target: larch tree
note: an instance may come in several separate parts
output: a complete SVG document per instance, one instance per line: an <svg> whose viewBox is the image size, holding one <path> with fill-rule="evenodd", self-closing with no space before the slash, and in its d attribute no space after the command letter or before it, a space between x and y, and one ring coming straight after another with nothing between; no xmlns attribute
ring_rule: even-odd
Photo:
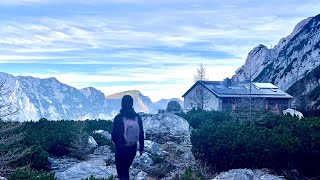
<svg viewBox="0 0 320 180"><path fill-rule="evenodd" d="M197 68L197 72L194 76L194 82L196 82L200 80L208 80L208 78L206 74L206 69L203 63L200 63L199 68Z"/></svg>
<svg viewBox="0 0 320 180"><path fill-rule="evenodd" d="M205 91L204 84L200 84L200 86L195 88L197 89L196 90L194 96L193 95L192 100L196 105L196 107L200 109L204 109L205 104L208 102L209 97L209 93ZM202 63L201 62L198 68L197 67L197 72L194 76L194 82L200 81L204 81L208 80L208 78L206 74L206 69L204 64Z"/></svg>

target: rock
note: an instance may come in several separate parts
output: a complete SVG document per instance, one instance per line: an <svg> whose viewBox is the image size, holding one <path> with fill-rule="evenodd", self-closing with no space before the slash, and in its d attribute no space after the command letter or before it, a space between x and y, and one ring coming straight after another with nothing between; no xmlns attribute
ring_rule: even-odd
<svg viewBox="0 0 320 180"><path fill-rule="evenodd" d="M137 152L136 158L134 160L132 165L134 168L145 169L149 168L154 165L154 163L152 159L150 158L148 153L146 151L141 157Z"/></svg>
<svg viewBox="0 0 320 180"><path fill-rule="evenodd" d="M93 154L88 155L88 160L84 161L80 161L73 158L67 158L65 157L60 159L48 158L51 163L51 168L55 173L58 180L64 180L71 179L78 180L84 179L91 176L91 175L97 178L106 178L117 175L114 163L114 153L112 153L109 146L101 146L94 150Z"/></svg>
<svg viewBox="0 0 320 180"><path fill-rule="evenodd" d="M155 154L159 155L161 154L161 150L159 144L149 140L145 140L144 143L145 146L144 149L145 152L149 152L151 154Z"/></svg>
<svg viewBox="0 0 320 180"><path fill-rule="evenodd" d="M88 139L88 145L91 147L97 147L98 145L94 138L91 136L89 136Z"/></svg>
<svg viewBox="0 0 320 180"><path fill-rule="evenodd" d="M111 134L107 131L101 130L97 130L93 132L96 134L99 134L103 137L110 141L111 141Z"/></svg>
<svg viewBox="0 0 320 180"><path fill-rule="evenodd" d="M55 170L55 172L62 172L75 165L80 162L80 161L74 158L65 158L67 157L61 158L51 158L49 157L48 159L51 164L50 168L51 170Z"/></svg>
<svg viewBox="0 0 320 180"><path fill-rule="evenodd" d="M175 144L171 142L169 142L165 144L164 150L165 150L169 153L171 158L170 161L174 162L175 166L184 168L186 164L189 166L193 166L195 163L195 159L191 150L192 148L192 146Z"/></svg>
<svg viewBox="0 0 320 180"><path fill-rule="evenodd" d="M148 174L146 172L140 171L136 176L135 180L147 180Z"/></svg>
<svg viewBox="0 0 320 180"><path fill-rule="evenodd" d="M180 104L177 100L173 100L169 102L166 109L167 112L180 113L181 113L182 109Z"/></svg>
<svg viewBox="0 0 320 180"><path fill-rule="evenodd" d="M50 164L50 169L53 170L58 169L58 164L54 158L52 158L48 157L48 160Z"/></svg>
<svg viewBox="0 0 320 180"><path fill-rule="evenodd" d="M7 180L7 178L3 177L0 176L0 180Z"/></svg>
<svg viewBox="0 0 320 180"><path fill-rule="evenodd" d="M93 154L96 155L108 155L112 154L112 153L109 146L107 145L103 146L101 146L94 150Z"/></svg>
<svg viewBox="0 0 320 180"><path fill-rule="evenodd" d="M285 180L283 177L269 174L267 171L261 170L240 169L234 169L227 172L224 172L215 177L213 180L229 180L231 179L236 180Z"/></svg>
<svg viewBox="0 0 320 180"><path fill-rule="evenodd" d="M180 117L173 114L167 113L163 113L165 114L158 114L154 115L142 116L145 133L145 136L146 140L150 140L160 144L163 144L169 141L170 141L181 144L181 143L186 144L190 144L190 139L189 126L188 122L184 119Z"/></svg>
<svg viewBox="0 0 320 180"><path fill-rule="evenodd" d="M115 154L111 152L110 147L106 145L105 146L101 146L94 150L93 154L94 155L89 157L94 158L100 158L104 159L106 166L111 165L115 163Z"/></svg>
<svg viewBox="0 0 320 180"><path fill-rule="evenodd" d="M62 172L56 172L56 174L57 180L71 180L69 179L76 180L80 180L93 176L97 178L106 178L117 175L115 165L110 166L106 166L104 160L100 158L101 159L92 159L88 161L84 161L77 164L73 166Z"/></svg>

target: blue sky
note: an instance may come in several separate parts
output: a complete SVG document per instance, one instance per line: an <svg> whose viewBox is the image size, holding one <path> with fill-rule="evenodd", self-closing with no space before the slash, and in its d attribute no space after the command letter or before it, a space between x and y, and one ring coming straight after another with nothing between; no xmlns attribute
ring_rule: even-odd
<svg viewBox="0 0 320 180"><path fill-rule="evenodd" d="M107 95L126 90L139 90L154 101L164 98L179 97L193 84L193 76L200 63L205 63L209 80L220 80L232 76L237 68L244 64L248 52L257 45L263 44L269 47L276 45L281 38L290 34L296 24L307 17L314 16L320 13L320 3L316 0L270 0L266 1L254 0L207 0L202 1L190 0L89 0L0 0L0 71L16 75L28 75L42 78L55 77L62 82L75 87L80 88L91 86L100 90Z"/></svg>

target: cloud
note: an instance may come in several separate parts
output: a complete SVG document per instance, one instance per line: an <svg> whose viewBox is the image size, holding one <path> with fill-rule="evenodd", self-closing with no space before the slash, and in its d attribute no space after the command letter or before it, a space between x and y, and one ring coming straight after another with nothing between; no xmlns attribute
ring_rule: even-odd
<svg viewBox="0 0 320 180"><path fill-rule="evenodd" d="M231 77L235 70L243 64L249 51L259 44L264 44L269 47L276 44L281 38L290 34L296 24L307 17L316 15L319 11L320 7L315 5L317 0L256 1L238 0L221 1L215 0L193 1L183 1L178 0L168 1L124 0L95 0L91 1L83 0L1 0L0 5L1 16L0 25L0 64L10 64L10 69L0 69L14 74L31 75L38 77L56 76L60 81L78 87L91 86L95 85L107 93L131 89L139 89L144 91L155 100L159 95L176 97L192 85L193 74L200 63L206 63L210 80L221 80L226 77ZM29 63L35 66L31 69L15 69L17 63L24 64ZM41 68L41 73L33 74L37 67ZM69 68L62 68L65 64ZM136 82L133 86L129 82Z"/></svg>
<svg viewBox="0 0 320 180"><path fill-rule="evenodd" d="M20 63L34 63L45 60L50 60L55 59L53 60L59 59L63 59L66 57L52 56L53 57L47 56L32 56L14 55L0 55L0 63L7 63L11 62Z"/></svg>

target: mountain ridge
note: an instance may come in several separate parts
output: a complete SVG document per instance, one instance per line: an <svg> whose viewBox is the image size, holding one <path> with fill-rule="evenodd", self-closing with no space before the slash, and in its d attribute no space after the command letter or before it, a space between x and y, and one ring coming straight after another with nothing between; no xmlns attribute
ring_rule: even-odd
<svg viewBox="0 0 320 180"><path fill-rule="evenodd" d="M0 72L0 80L5 81L5 88L8 88L9 92L6 96L2 96L0 102L10 102L21 109L17 114L9 116L2 119L11 119L17 121L33 120L35 121L41 118L46 118L52 120L60 120L64 119L69 120L98 119L112 119L119 111L121 107L121 96L126 94L133 95L134 101L134 108L137 112L154 113L158 112L158 106L154 103L151 100L148 96L144 96L140 91L136 90L116 93L117 97L113 95L106 96L103 92L93 87L88 87L80 89L62 83L54 77L41 79L36 77L28 76L15 76L6 73ZM106 98L111 96L114 98Z"/></svg>
<svg viewBox="0 0 320 180"><path fill-rule="evenodd" d="M302 109L320 108L320 97L317 93L312 91L319 89L320 83L320 76L317 69L320 64L320 14L313 17L306 18L298 23L290 35L281 39L277 45L270 49L263 45L259 45L249 52L245 64L237 70L232 79L236 82L240 82L249 80L251 75L251 80L261 82L271 82L295 97L293 101L293 108ZM315 96L310 97L310 94L314 94L318 96Z"/></svg>

